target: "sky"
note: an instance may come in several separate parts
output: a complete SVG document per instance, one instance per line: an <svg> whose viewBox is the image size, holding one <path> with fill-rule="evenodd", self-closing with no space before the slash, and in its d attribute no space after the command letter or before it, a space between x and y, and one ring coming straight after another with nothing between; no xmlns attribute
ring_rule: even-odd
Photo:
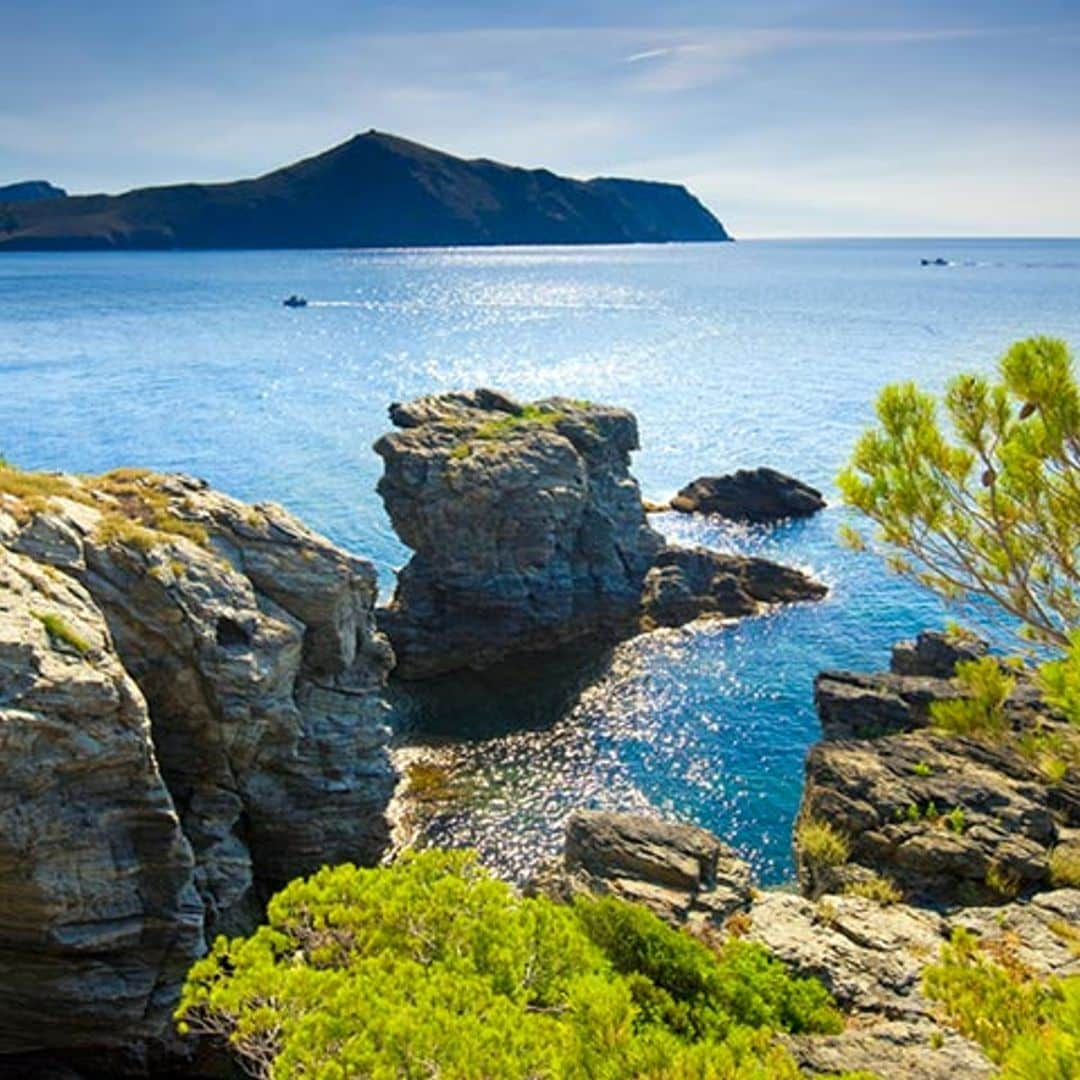
<svg viewBox="0 0 1080 1080"><path fill-rule="evenodd" d="M257 175L375 127L467 157L486 157L575 176L624 175L686 183L737 237L872 235L1080 235L1080 0L777 0L697 2L642 0L516 4L500 0L170 0L0 0L0 183L40 177L80 194L173 182L226 180Z"/></svg>

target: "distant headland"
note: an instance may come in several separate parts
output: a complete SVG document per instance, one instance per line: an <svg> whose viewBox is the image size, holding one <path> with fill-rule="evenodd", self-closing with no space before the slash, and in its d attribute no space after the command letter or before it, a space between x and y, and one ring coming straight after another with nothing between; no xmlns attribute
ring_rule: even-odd
<svg viewBox="0 0 1080 1080"><path fill-rule="evenodd" d="M2 196L27 185L0 188L0 251L319 248L642 243L731 240L723 225L683 185L602 177L586 181L562 177L544 169L523 169L485 159L465 160L374 129L322 153L254 179L212 184L183 184L133 190L120 195L63 196L63 190L34 181L41 192L29 201Z"/></svg>

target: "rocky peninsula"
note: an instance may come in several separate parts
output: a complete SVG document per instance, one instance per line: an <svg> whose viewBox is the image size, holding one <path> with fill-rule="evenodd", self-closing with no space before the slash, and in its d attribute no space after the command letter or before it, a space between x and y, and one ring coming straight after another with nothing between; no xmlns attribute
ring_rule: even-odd
<svg viewBox="0 0 1080 1080"><path fill-rule="evenodd" d="M370 130L323 152L254 178L214 184L189 183L131 190L119 195L69 195L54 187L20 199L24 184L6 194L0 187L0 251L351 248L515 244L584 244L730 241L722 224L683 185L604 177L585 181L559 176L546 169L524 169L485 159L467 160L387 133Z"/></svg>

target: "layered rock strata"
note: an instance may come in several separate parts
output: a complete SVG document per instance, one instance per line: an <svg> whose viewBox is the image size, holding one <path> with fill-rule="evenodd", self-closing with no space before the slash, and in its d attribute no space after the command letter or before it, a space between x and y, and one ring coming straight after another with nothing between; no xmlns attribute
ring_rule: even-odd
<svg viewBox="0 0 1080 1080"><path fill-rule="evenodd" d="M45 970L33 937L0 921L0 947L8 960L4 990L29 1001L55 996L71 1006L17 1039L0 1031L0 1054L36 1040L43 1046L120 1043L165 1030L183 973L205 934L241 931L255 924L266 896L289 879L331 861L375 862L388 842L387 807L396 779L386 748L389 732L382 690L393 655L374 625L375 577L371 564L345 554L274 505L247 506L186 478L127 471L93 479L2 471L0 475L0 539L7 564L50 596L28 598L14 628L5 671L9 686L4 735L13 740L0 782L22 784L23 797L48 800L40 816L16 809L21 839L0 884L24 877L40 890L22 899L18 917L78 951L86 923L114 940L119 964L150 973L151 992L97 981L76 962ZM65 813L78 820L88 836L71 843ZM111 999L129 994L139 1002L131 1017ZM67 700L77 692L87 696L87 712Z"/></svg>
<svg viewBox="0 0 1080 1080"><path fill-rule="evenodd" d="M1022 676L1003 708L1003 734L997 738L951 734L931 727L932 703L965 696L962 685L940 673L984 651L980 645L965 646L947 660L938 636L926 636L914 645L899 646L892 663L908 674L823 673L817 680L816 695L825 739L809 751L800 822L827 823L849 847L844 860L823 859L804 846L797 850L801 883L809 894L834 891L871 873L885 875L908 896L935 903L993 903L1049 887L1051 854L1057 846L1075 846L1080 838L1080 784L1072 768L1056 774L1053 748L1071 746L1076 736L1065 719L1054 715L1042 702L1036 687Z"/></svg>

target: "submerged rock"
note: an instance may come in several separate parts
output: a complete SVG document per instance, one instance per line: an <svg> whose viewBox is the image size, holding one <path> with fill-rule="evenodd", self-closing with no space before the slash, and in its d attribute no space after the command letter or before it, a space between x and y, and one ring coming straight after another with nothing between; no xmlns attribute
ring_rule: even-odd
<svg viewBox="0 0 1080 1080"><path fill-rule="evenodd" d="M827 506L819 491L800 481L770 468L762 467L751 470L739 470L732 474L716 477L700 477L682 489L671 501L671 509L685 513L699 512L718 515L733 520L754 523L766 523L790 518L810 516Z"/></svg>
<svg viewBox="0 0 1080 1080"><path fill-rule="evenodd" d="M134 998L140 1019L136 1035L164 1034L184 970L199 944L168 954L156 943L169 935L201 943L203 933L248 931L270 892L329 861L375 862L389 842L386 808L397 780L386 747L390 735L382 691L393 654L374 624L375 574L370 564L346 554L273 505L248 506L187 478L128 471L94 479L12 473L0 478L0 551L74 599L62 614L75 628L96 621L86 639L111 662L118 702L132 698L126 744L114 717L104 734L89 729L66 699L72 675L66 668L42 669L40 657L23 643L9 655L7 675L20 692L37 685L39 719L5 757L0 783L19 780L49 744L36 733L70 728L72 764L57 766L55 804L44 805L38 827L65 844L63 805L96 841L112 840L121 868L109 879L107 866L74 867L73 897L88 889L90 918L115 949L116 982L106 986L69 959L56 994L96 1001L87 1035L103 1047L129 1041L133 1033L115 999ZM38 855L20 848L25 865L0 874L0 889L13 874L29 873L40 891L24 900L21 918L41 922L40 934L81 947L63 905L66 891L44 847ZM39 942L6 929L0 914L0 951L24 977L7 980L6 990L31 1002L48 988L34 989ZM164 895L156 877L166 856L187 863L183 904ZM142 931L122 909L131 890L161 914ZM108 736L128 749L128 766L112 765ZM63 1046L65 1026L54 1018L41 1029ZM140 801L144 788L161 802L153 817ZM0 1031L0 1054L24 1047ZM130 839L111 834L131 814ZM48 790L41 773L25 797ZM153 988L138 999L142 969Z"/></svg>

